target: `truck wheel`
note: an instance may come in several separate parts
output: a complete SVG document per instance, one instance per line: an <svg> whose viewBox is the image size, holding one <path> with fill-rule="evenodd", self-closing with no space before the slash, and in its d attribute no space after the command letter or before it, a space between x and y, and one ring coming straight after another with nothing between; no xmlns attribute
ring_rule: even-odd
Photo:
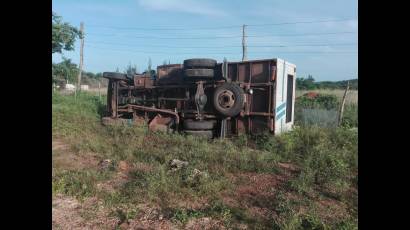
<svg viewBox="0 0 410 230"><path fill-rule="evenodd" d="M199 131L197 130L184 130L185 134L196 136L209 138L210 140L213 136L213 134L212 130Z"/></svg>
<svg viewBox="0 0 410 230"><path fill-rule="evenodd" d="M185 120L183 124L184 129L187 130L211 130L214 128L215 122L216 121L208 120L197 121L191 120Z"/></svg>
<svg viewBox="0 0 410 230"><path fill-rule="evenodd" d="M185 69L184 72L185 76L189 78L213 78L214 76L214 70L212 69Z"/></svg>
<svg viewBox="0 0 410 230"><path fill-rule="evenodd" d="M242 109L244 105L244 92L242 88L235 84L231 83L224 83L224 84L215 89L213 96L213 103L214 107L220 114L225 116L232 117L238 115Z"/></svg>
<svg viewBox="0 0 410 230"><path fill-rule="evenodd" d="M202 68L209 68L211 69L215 67L217 63L216 60L212 59L186 59L188 60L184 60L184 69Z"/></svg>

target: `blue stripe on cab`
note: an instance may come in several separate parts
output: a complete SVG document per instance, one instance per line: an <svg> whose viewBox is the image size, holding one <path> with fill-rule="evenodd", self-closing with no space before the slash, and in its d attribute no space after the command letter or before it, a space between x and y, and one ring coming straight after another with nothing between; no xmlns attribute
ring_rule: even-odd
<svg viewBox="0 0 410 230"><path fill-rule="evenodd" d="M276 113L279 113L282 109L286 107L286 102L282 102L284 103L282 104L276 108Z"/></svg>
<svg viewBox="0 0 410 230"><path fill-rule="evenodd" d="M276 120L279 120L280 119L285 115L286 111L287 110L284 110L276 116Z"/></svg>

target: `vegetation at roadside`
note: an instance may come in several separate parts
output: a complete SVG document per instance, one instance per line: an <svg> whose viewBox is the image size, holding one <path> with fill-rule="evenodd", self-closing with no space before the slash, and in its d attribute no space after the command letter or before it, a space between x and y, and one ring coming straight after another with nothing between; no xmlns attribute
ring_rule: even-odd
<svg viewBox="0 0 410 230"><path fill-rule="evenodd" d="M309 93L303 95L296 98L295 105L295 121L296 125L305 125L303 126L316 125L326 127L333 127L337 126L341 102L342 99L338 97L334 94L328 93L320 93L312 92L315 96L309 96ZM357 103L346 103L345 106L341 125L344 127L348 127L352 128L358 126L358 107Z"/></svg>
<svg viewBox="0 0 410 230"><path fill-rule="evenodd" d="M68 151L80 157L85 157L92 154L100 161L110 159L108 167L92 166L80 169L69 169L53 164L53 195L62 194L75 197L81 200L90 197L95 197L123 219L133 219L139 213L138 204L145 203L158 207L165 218L182 227L190 220L203 217L209 217L219 220L225 227L234 228L241 224L245 224L252 228L267 229L357 229L357 130L348 128L299 127L288 133L278 136L262 135L251 137L243 136L233 139L207 141L203 139L175 134L149 133L145 125L128 126L124 125L105 127L101 125L100 119L104 109L105 100L85 93L79 93L76 98L72 95L61 95L55 92L52 103L52 131L54 140L62 140L70 145ZM270 198L255 192L248 204L239 196L241 175L288 175L288 171L280 166L285 162L295 168L285 181L274 188L274 195ZM101 189L101 184L115 184L122 161L127 163L131 169L127 173L127 180L109 189ZM172 171L168 164L173 158L189 162L188 166L178 171ZM265 210L272 215L257 216L248 206ZM195 171L199 171L205 176L193 177ZM227 196L238 201L233 203L226 202ZM53 151L53 159L58 157L59 151ZM202 204L195 208L187 204ZM252 182L244 180L245 185Z"/></svg>
<svg viewBox="0 0 410 230"><path fill-rule="evenodd" d="M308 90L325 89L329 89L333 90L338 89L345 89L348 81L349 81L350 86L348 87L353 90L358 90L358 79L354 79L338 81L326 81L316 82L312 75L308 75L307 79L302 77L296 79L296 86L298 90Z"/></svg>

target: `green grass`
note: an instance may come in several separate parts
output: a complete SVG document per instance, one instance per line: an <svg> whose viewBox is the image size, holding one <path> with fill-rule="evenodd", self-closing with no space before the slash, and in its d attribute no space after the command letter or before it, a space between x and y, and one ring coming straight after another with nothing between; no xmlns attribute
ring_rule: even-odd
<svg viewBox="0 0 410 230"><path fill-rule="evenodd" d="M53 168L53 194L63 194L79 198L96 197L103 201L104 206L112 209L112 213L124 219L133 219L137 212L136 205L147 202L159 206L169 219L181 226L187 223L190 219L202 217L212 217L223 221L224 225L234 228L235 224L242 223L261 229L350 229L357 226L357 195L352 196L349 189L357 189L357 131L344 128L301 127L280 136L261 135L254 137L241 136L237 139L208 141L204 139L176 134L148 133L146 125L136 126L123 125L111 127L102 126L100 120L106 98L100 101L98 97L91 94L82 93L75 98L71 95L53 94L52 117L53 138L62 140L70 145L70 150L79 155L94 153L101 159L111 159L115 168L111 170L88 169L84 170L66 170L62 168ZM262 173L277 174L281 172L277 162L290 162L298 167L299 171L282 186L277 188L279 195L270 209L278 213L277 219L254 219L247 208L230 206L224 203L222 197L222 191L236 192L236 186L229 176L241 173ZM348 206L351 211L345 218L329 221L316 212L314 204L319 197L327 197ZM150 170L133 169L128 176L128 181L113 191L98 190L96 185L113 179L116 172L117 163L124 160L131 165L140 164L148 165ZM168 162L174 158L190 162L188 167L176 172L171 172L168 167ZM188 209L180 205L181 201L195 202L202 199L208 199L209 206L196 209ZM195 168L203 172L209 176L194 181L190 176ZM289 198L289 194L294 194L295 199ZM306 211L298 212L301 208Z"/></svg>

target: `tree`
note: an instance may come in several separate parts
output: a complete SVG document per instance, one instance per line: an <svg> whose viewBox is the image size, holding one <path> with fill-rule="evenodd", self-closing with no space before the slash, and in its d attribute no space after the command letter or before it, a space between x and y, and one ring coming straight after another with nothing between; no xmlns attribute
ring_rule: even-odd
<svg viewBox="0 0 410 230"><path fill-rule="evenodd" d="M135 65L131 65L131 63L129 63L129 64L125 70L124 73L128 74L126 75L132 75L130 76L137 74L137 66Z"/></svg>
<svg viewBox="0 0 410 230"><path fill-rule="evenodd" d="M62 22L62 20L61 16L59 16L54 12L52 12L52 53L62 53L62 50L71 51L69 50L74 50L74 44L77 37L81 38L82 36L81 32L75 27L66 22Z"/></svg>
<svg viewBox="0 0 410 230"><path fill-rule="evenodd" d="M54 81L63 80L66 82L75 82L79 70L77 67L77 65L71 62L71 59L66 59L68 58L63 57L63 61L59 63L55 64L52 65L53 82Z"/></svg>
<svg viewBox="0 0 410 230"><path fill-rule="evenodd" d="M151 63L151 58L149 58L148 63L148 72L151 72L152 62Z"/></svg>
<svg viewBox="0 0 410 230"><path fill-rule="evenodd" d="M298 89L307 90L312 90L316 88L316 86L314 78L310 75L309 74L307 79L303 78L297 78L296 81L296 85Z"/></svg>
<svg viewBox="0 0 410 230"><path fill-rule="evenodd" d="M152 70L151 69L152 65L151 58L149 58L148 63L148 67L147 72L149 76L152 76Z"/></svg>

